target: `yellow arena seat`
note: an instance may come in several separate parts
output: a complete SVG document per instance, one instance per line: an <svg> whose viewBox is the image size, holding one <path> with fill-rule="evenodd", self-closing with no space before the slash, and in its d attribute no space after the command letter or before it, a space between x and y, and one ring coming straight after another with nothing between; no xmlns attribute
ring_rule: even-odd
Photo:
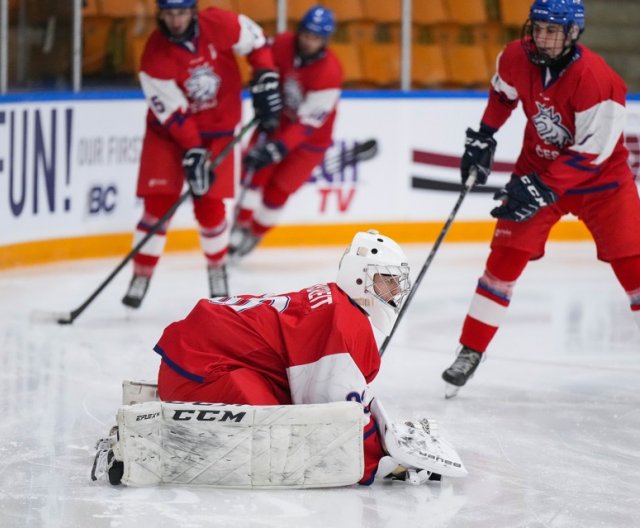
<svg viewBox="0 0 640 528"><path fill-rule="evenodd" d="M400 45L393 43L371 43L366 45L361 46L361 52L363 72L363 80L368 83L381 88L391 87L395 87L399 85L400 75Z"/></svg>
<svg viewBox="0 0 640 528"><path fill-rule="evenodd" d="M411 54L411 79L414 86L420 88L425 88L441 86L445 85L448 81L448 77L444 52L441 46L436 44L413 44Z"/></svg>
<svg viewBox="0 0 640 528"><path fill-rule="evenodd" d="M402 0L386 0L382 1L378 0L362 0L364 13L365 17L379 23L400 23L402 15Z"/></svg>
<svg viewBox="0 0 640 528"><path fill-rule="evenodd" d="M419 26L428 25L441 24L449 21L448 14L443 0L416 0L412 2L412 23Z"/></svg>
<svg viewBox="0 0 640 528"><path fill-rule="evenodd" d="M359 48L356 44L348 43L331 43L330 48L337 56L341 63L344 75L343 85L348 86L355 86L363 82L364 78Z"/></svg>
<svg viewBox="0 0 640 528"><path fill-rule="evenodd" d="M277 16L277 9L276 0L236 0L236 7L238 12L243 14L260 24L271 24L275 23Z"/></svg>
<svg viewBox="0 0 640 528"><path fill-rule="evenodd" d="M445 0L450 20L459 24L466 25L482 24L488 22L488 17L485 0Z"/></svg>
<svg viewBox="0 0 640 528"><path fill-rule="evenodd" d="M450 81L455 85L463 87L479 88L488 86L492 74L487 67L485 52L483 48L477 46L463 45L455 45L447 48L447 62Z"/></svg>
<svg viewBox="0 0 640 528"><path fill-rule="evenodd" d="M499 4L500 10L500 19L505 26L522 27L528 18L530 6L532 2L531 0L500 0Z"/></svg>
<svg viewBox="0 0 640 528"><path fill-rule="evenodd" d="M144 0L100 0L100 14L115 18L122 18L144 16L148 13L148 3Z"/></svg>

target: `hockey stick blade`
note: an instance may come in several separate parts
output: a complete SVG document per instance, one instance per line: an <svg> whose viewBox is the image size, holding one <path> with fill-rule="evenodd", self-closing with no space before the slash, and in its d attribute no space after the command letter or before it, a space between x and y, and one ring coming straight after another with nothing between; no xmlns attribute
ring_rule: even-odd
<svg viewBox="0 0 640 528"><path fill-rule="evenodd" d="M29 317L30 321L35 322L55 322L62 325L71 324L74 318L71 312L60 312L41 310L35 310L31 312Z"/></svg>
<svg viewBox="0 0 640 528"><path fill-rule="evenodd" d="M324 170L328 173L334 173L339 171L348 166L354 165L357 163L369 160L376 156L378 152L378 145L376 139L369 139L363 143L355 145L352 149L338 153L328 158L323 161Z"/></svg>

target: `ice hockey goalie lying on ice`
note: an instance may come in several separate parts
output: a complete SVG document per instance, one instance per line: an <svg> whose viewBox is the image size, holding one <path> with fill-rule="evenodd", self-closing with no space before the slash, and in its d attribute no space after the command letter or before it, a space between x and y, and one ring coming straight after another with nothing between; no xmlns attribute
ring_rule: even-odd
<svg viewBox="0 0 640 528"><path fill-rule="evenodd" d="M410 289L409 268L405 254L393 240L374 231L357 233L341 259L336 283L318 284L294 293L258 296L248 295L200 300L186 318L168 325L154 349L162 357L156 389L160 400L122 406L118 413L118 426L111 438L100 442L92 475L94 480L107 473L112 484L142 485L172 483L237 487L321 487L372 483L376 475L419 483L445 476L460 477L467 473L455 450L435 432L433 420L391 423L378 399L372 395L368 385L378 373L381 360L371 324L387 336ZM125 394L125 404L146 399ZM127 384L128 391L145 389L145 385Z"/></svg>

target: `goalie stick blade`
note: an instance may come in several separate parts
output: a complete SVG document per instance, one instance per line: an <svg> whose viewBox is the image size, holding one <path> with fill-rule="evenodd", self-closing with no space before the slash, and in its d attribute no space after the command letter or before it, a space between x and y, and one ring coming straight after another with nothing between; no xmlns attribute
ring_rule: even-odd
<svg viewBox="0 0 640 528"><path fill-rule="evenodd" d="M35 322L55 322L62 325L73 324L73 315L69 312L60 312L40 310L33 310L30 315L30 321Z"/></svg>

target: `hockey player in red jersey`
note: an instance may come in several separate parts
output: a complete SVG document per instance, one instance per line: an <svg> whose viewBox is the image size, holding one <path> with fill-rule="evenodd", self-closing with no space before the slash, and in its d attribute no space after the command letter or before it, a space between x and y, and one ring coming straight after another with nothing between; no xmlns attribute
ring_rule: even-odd
<svg viewBox="0 0 640 528"><path fill-rule="evenodd" d="M256 135L244 160L244 185L248 187L239 208L238 218L231 235L230 254L240 258L253 250L267 231L273 227L289 197L307 181L313 169L322 162L325 152L332 143L332 132L343 78L342 69L338 59L326 46L328 41L335 29L335 20L332 11L321 6L314 6L303 16L295 33L289 32L277 35L272 46L275 63L282 80L281 87L285 106L278 129L267 135Z"/></svg>
<svg viewBox="0 0 640 528"><path fill-rule="evenodd" d="M214 175L210 170L210 158L219 153L232 139L241 119L241 76L235 55L245 55L253 69L251 88L255 112L263 130L271 130L277 126L282 102L272 56L261 28L246 16L214 8L197 11L196 0L157 0L157 28L149 37L141 59L140 82L149 105L136 194L144 199L144 213L135 231L134 244L177 202L186 179L193 196L193 205L201 246L206 258L210 295L227 295L227 282L224 264L229 235L222 198L233 197L236 153L228 155L218 166ZM148 288L151 276L164 248L168 224L157 232L134 258L134 275L122 303L138 309Z"/></svg>
<svg viewBox="0 0 640 528"><path fill-rule="evenodd" d="M401 248L392 240L373 231L357 233L341 260L336 283L318 284L297 292L259 296L247 295L200 300L186 318L168 326L154 349L162 358L158 379L158 389L161 400L213 402L260 405L309 404L351 400L363 403L366 414L373 399L368 386L380 369L380 357L371 324L384 334L389 333L410 287L407 259ZM375 421L371 419L364 431L365 472L360 483L371 483L380 459L386 455L381 445Z"/></svg>
<svg viewBox="0 0 640 528"><path fill-rule="evenodd" d="M472 169L477 173L476 183L484 184L490 171L496 144L493 134L503 125L520 100L527 119L523 145L511 181L494 196L503 203L490 212L497 221L484 274L480 278L460 336L461 348L455 361L442 375L447 384L447 397L454 396L474 372L502 321L510 302L514 285L529 261L542 258L550 229L566 214L573 213L587 226L595 241L598 258L610 264L619 282L627 294L635 320L640 327L640 205L637 186L629 167L622 134L625 118L625 83L600 56L576 42L584 29L585 12L581 0L536 0L531 7L521 40L508 44L500 55L487 106L478 131L467 129L465 151L461 161L462 178L465 183Z"/></svg>

